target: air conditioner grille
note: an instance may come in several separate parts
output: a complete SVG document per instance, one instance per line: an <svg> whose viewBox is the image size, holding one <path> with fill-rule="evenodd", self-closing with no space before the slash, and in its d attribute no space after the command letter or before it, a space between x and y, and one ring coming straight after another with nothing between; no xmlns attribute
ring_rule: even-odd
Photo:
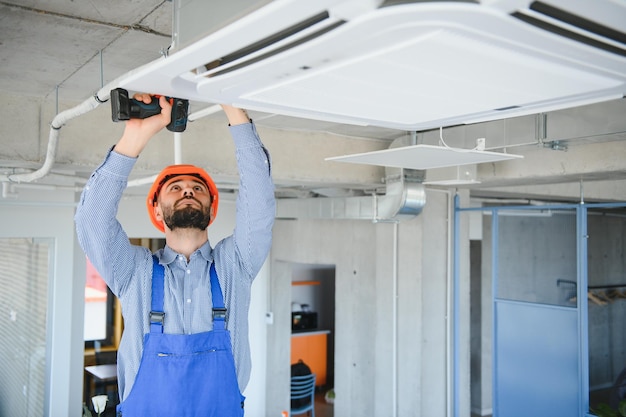
<svg viewBox="0 0 626 417"><path fill-rule="evenodd" d="M512 13L512 16L529 24L541 29L583 44L621 56L626 56L626 33L615 30L607 26L602 25L580 16L541 2L533 2L529 8L537 14L531 15L522 11ZM576 32L568 29L564 26L560 26L552 23L547 20L543 20L538 16L547 17L563 23L567 26L579 29L597 37L587 36L580 32ZM613 41L621 45L621 47L601 40L598 37Z"/></svg>
<svg viewBox="0 0 626 417"><path fill-rule="evenodd" d="M621 32L578 15L547 4L543 2L536 1L531 4L530 9L542 14L571 25L606 38L611 39L622 44L626 44L626 34Z"/></svg>

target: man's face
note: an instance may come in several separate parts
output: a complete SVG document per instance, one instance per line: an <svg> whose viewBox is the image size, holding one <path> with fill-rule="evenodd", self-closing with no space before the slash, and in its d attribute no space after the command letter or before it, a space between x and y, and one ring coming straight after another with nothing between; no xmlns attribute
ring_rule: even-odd
<svg viewBox="0 0 626 417"><path fill-rule="evenodd" d="M173 231L178 228L188 228L204 230L208 227L212 215L211 196L208 188L206 184L198 178L190 175L180 175L171 179L164 184L158 196L158 203L155 207L155 213L158 220L162 220L169 229Z"/></svg>

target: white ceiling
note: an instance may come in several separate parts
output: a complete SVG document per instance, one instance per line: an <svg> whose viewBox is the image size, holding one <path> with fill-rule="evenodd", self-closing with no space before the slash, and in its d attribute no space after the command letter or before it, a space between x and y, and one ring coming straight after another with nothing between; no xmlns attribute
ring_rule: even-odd
<svg viewBox="0 0 626 417"><path fill-rule="evenodd" d="M0 2L0 95L11 108L3 115L0 130L0 174L9 174L19 167L37 167L43 162L48 138L48 122L57 110L87 99L104 85L134 69L158 59L171 43L173 2L156 0L79 2L67 0L10 0ZM518 189L536 196L535 185L564 184L591 181L598 186L598 199L610 194L617 199L626 199L624 180L626 176L625 107L624 99L551 112L545 118L534 115L463 126L449 126L442 130L447 143L455 147L473 148L477 138L487 137L487 150L498 152L505 150L525 155L523 160L482 165L471 168L469 187L478 195L508 194ZM343 194L346 189L359 190L383 187L384 171L376 167L324 162L329 157L387 149L397 137L432 145L439 145L439 129L423 129L416 133L397 128L368 126L287 116L272 112L259 110L251 112L273 156L278 194L292 196ZM107 148L83 145L85 140L69 125L61 131L61 144L54 172L58 174L71 173L86 177ZM107 108L101 108L77 124L102 124L102 131L112 128ZM223 179L223 187L232 182L232 161L217 159L208 162L217 166L216 176ZM152 173L168 161L155 159L137 167L141 173ZM431 180L445 180L449 172L433 171ZM208 123L223 123L218 114L206 118ZM192 101L192 112L201 109L208 104ZM21 108L34 115L24 116L24 124L20 124ZM378 99L382 107L394 102L393 94L383 103ZM155 151L155 155L171 151L168 143L167 150ZM442 56L454 58L443 49ZM478 86L477 96L486 91ZM550 191L554 198L562 197Z"/></svg>

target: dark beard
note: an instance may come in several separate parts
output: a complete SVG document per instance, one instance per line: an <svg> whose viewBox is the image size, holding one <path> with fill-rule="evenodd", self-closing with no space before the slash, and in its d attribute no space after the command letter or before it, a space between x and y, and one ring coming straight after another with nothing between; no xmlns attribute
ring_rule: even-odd
<svg viewBox="0 0 626 417"><path fill-rule="evenodd" d="M210 221L210 209L205 209L201 210L197 208L187 206L176 210L164 210L164 222L172 231L178 228L189 228L203 230L207 229Z"/></svg>

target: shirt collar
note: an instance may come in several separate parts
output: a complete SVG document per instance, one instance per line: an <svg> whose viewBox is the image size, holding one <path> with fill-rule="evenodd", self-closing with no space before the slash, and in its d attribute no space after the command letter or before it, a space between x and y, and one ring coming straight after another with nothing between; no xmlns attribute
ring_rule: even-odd
<svg viewBox="0 0 626 417"><path fill-rule="evenodd" d="M163 250L160 257L160 263L164 265L172 263L180 254L172 249L166 245ZM199 248L192 254L192 258L198 252L206 262L213 262L213 250L211 247L209 242L207 241Z"/></svg>

